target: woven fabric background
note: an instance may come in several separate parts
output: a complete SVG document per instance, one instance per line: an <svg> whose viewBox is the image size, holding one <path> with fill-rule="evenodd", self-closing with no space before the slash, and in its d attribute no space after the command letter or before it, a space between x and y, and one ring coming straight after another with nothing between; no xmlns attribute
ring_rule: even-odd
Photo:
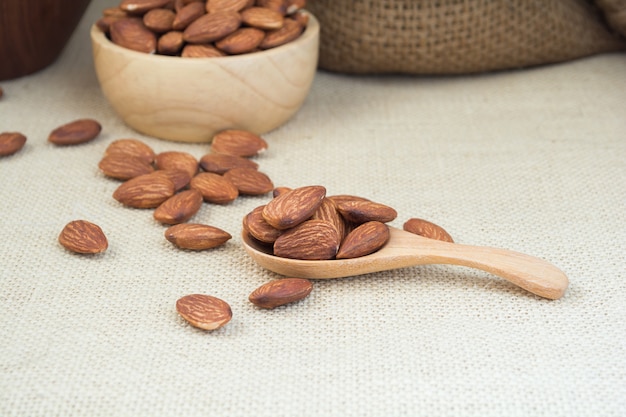
<svg viewBox="0 0 626 417"><path fill-rule="evenodd" d="M626 230L626 118L626 55L609 54L536 69L475 76L441 77L352 77L319 71L304 107L286 125L264 136L271 147L256 160L278 186L325 185L330 194L350 193L365 196L397 208L396 227L409 217L426 218L445 227L459 243L508 248L547 259L564 270L572 281L564 298L554 301L538 298L492 275L460 267L431 265L337 280L316 281L309 299L270 311L259 310L246 300L250 291L277 276L253 264L243 251L239 235L243 215L270 197L241 198L226 206L205 205L194 219L229 230L234 238L218 250L196 253L174 249L163 237L164 227L154 222L149 211L122 208L111 196L118 183L101 176L96 166L109 142L126 136L142 139L157 151L182 150L199 157L208 152L208 145L166 142L137 134L119 120L102 96L92 67L88 28L108 2L95 0L59 61L39 74L0 83L6 93L0 101L0 131L22 131L29 139L21 153L0 160L0 417L198 416L479 416L620 417L626 415L626 326ZM209 333L190 327L175 312L175 302L181 296L196 292L214 295L230 303L235 317L224 328ZM98 223L109 237L109 251L95 257L75 256L59 246L56 238L67 221L82 218ZM104 129L96 141L80 146L59 149L46 141L54 127L82 116L100 120Z"/></svg>
<svg viewBox="0 0 626 417"><path fill-rule="evenodd" d="M460 74L516 68L565 61L598 53L626 48L624 38L617 35L626 14L626 5L612 0L600 2L603 8L596 7L586 0L520 0L504 1L482 0L360 0L354 1L310 0L307 6L321 22L320 66L327 70L350 73ZM606 22L604 9L614 26L615 30Z"/></svg>

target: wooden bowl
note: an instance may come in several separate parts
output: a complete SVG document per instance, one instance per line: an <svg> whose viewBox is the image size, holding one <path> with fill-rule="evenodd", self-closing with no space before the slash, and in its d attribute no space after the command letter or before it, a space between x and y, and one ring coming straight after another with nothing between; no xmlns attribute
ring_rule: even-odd
<svg viewBox="0 0 626 417"><path fill-rule="evenodd" d="M69 40L91 0L39 0L35 1L15 0L0 0L0 80L12 79L31 74L45 68L56 60Z"/></svg>
<svg viewBox="0 0 626 417"><path fill-rule="evenodd" d="M281 126L299 110L309 92L317 68L319 37L319 23L311 14L306 30L299 38L285 45L264 51L234 56L203 58L184 58L141 53L115 45L94 25L91 30L93 54L96 73L104 95L115 111L127 125L144 134L163 139L185 142L209 142L216 133L225 129L242 129L261 134Z"/></svg>

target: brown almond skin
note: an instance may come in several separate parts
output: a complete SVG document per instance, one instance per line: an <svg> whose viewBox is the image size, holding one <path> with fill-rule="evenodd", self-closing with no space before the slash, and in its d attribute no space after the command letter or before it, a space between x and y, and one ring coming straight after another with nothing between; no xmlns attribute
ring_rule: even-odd
<svg viewBox="0 0 626 417"><path fill-rule="evenodd" d="M274 199L275 198L282 194L286 193L292 190L291 188L282 186L281 187L277 187L272 191L272 195Z"/></svg>
<svg viewBox="0 0 626 417"><path fill-rule="evenodd" d="M58 127L51 132L48 138L48 141L59 146L65 146L81 144L88 142L96 138L100 134L102 127L98 121L91 119L78 119Z"/></svg>
<svg viewBox="0 0 626 417"><path fill-rule="evenodd" d="M232 319L232 309L225 301L213 296L201 294L190 294L179 299L176 303L176 309L180 316L193 326L205 330L214 330L223 326Z"/></svg>
<svg viewBox="0 0 626 417"><path fill-rule="evenodd" d="M197 159L192 155L188 153L179 151L168 151L166 152L162 152L156 155L155 162L157 169L162 170L182 170L188 173L192 179L197 174L199 167Z"/></svg>
<svg viewBox="0 0 626 417"><path fill-rule="evenodd" d="M211 44L188 44L183 47L183 49L181 53L181 57L186 58L211 58L225 56L226 54Z"/></svg>
<svg viewBox="0 0 626 417"><path fill-rule="evenodd" d="M387 225L377 221L371 221L362 224L347 234L342 243L336 256L337 259L346 259L359 257L367 255L377 251L389 240L390 233Z"/></svg>
<svg viewBox="0 0 626 417"><path fill-rule="evenodd" d="M211 152L238 156L247 158L255 156L265 151L268 147L267 142L260 136L248 131L231 129L222 131L215 135L212 140L211 147Z"/></svg>
<svg viewBox="0 0 626 417"><path fill-rule="evenodd" d="M183 223L169 227L165 232L166 239L181 249L198 250L202 250L211 249L222 245L232 238L230 234L216 227L200 224Z"/></svg>
<svg viewBox="0 0 626 417"><path fill-rule="evenodd" d="M332 259L336 256L340 243L335 227L328 222L320 220L308 220L293 228L287 230L277 238L274 244L274 255L285 258L307 260L327 260Z"/></svg>
<svg viewBox="0 0 626 417"><path fill-rule="evenodd" d="M121 0L119 7L121 10L131 14L143 14L152 9L158 8L162 8L166 6L170 3L170 0Z"/></svg>
<svg viewBox="0 0 626 417"><path fill-rule="evenodd" d="M243 9L249 4L249 0L206 0L206 9L207 13L228 12L238 12Z"/></svg>
<svg viewBox="0 0 626 417"><path fill-rule="evenodd" d="M284 24L284 18L283 14L275 10L272 10L265 7L251 7L241 12L242 22L248 26L264 30L274 30L282 28Z"/></svg>
<svg viewBox="0 0 626 417"><path fill-rule="evenodd" d="M183 47L184 43L182 32L174 30L164 34L158 39L157 48L157 53L165 55L176 55L180 52Z"/></svg>
<svg viewBox="0 0 626 417"><path fill-rule="evenodd" d="M199 165L204 171L216 173L221 175L230 170L236 168L249 168L258 169L259 165L255 162L249 159L237 156L224 154L213 153L209 153L200 158Z"/></svg>
<svg viewBox="0 0 626 417"><path fill-rule="evenodd" d="M257 0L256 3L257 6L267 8L278 12L284 15L286 14L287 4L285 0Z"/></svg>
<svg viewBox="0 0 626 417"><path fill-rule="evenodd" d="M128 138L126 139L119 139L110 143L104 153L105 156L121 154L140 158L149 164L153 163L156 155L152 148L143 142L137 139Z"/></svg>
<svg viewBox="0 0 626 417"><path fill-rule="evenodd" d="M157 170L151 175L163 177L170 180L174 185L175 191L179 191L184 188L188 186L191 180L191 177L188 172L182 170L174 169L168 169L164 170Z"/></svg>
<svg viewBox="0 0 626 417"><path fill-rule="evenodd" d="M231 55L245 54L256 50L264 38L265 32L261 29L245 27L239 29L227 36L215 42L215 46L219 49Z"/></svg>
<svg viewBox="0 0 626 417"><path fill-rule="evenodd" d="M243 226L246 231L254 238L265 243L274 243L279 236L284 232L273 227L266 222L262 215L265 205L257 207L244 217Z"/></svg>
<svg viewBox="0 0 626 417"><path fill-rule="evenodd" d="M343 239L346 234L346 229L345 222L343 218L338 211L335 203L331 199L327 198L323 198L322 202L318 208L313 214L311 218L314 219L323 220L327 221L333 225L336 229L340 240Z"/></svg>
<svg viewBox="0 0 626 417"><path fill-rule="evenodd" d="M113 194L114 199L126 206L136 208L155 208L175 194L175 187L172 181L161 175L155 175L155 173L138 176L122 183Z"/></svg>
<svg viewBox="0 0 626 417"><path fill-rule="evenodd" d="M280 46L290 42L296 39L300 36L304 29L300 23L292 19L285 19L283 26L279 29L267 32L264 39L259 46L260 49L268 49Z"/></svg>
<svg viewBox="0 0 626 417"><path fill-rule="evenodd" d="M249 301L259 307L267 309L273 309L277 307L304 299L311 293L313 286L311 281L303 278L284 278L271 281L259 287L249 295Z"/></svg>
<svg viewBox="0 0 626 417"><path fill-rule="evenodd" d="M0 134L0 156L7 156L12 155L16 153L23 148L27 140L26 136L18 132L4 132Z"/></svg>
<svg viewBox="0 0 626 417"><path fill-rule="evenodd" d="M273 227L282 230L294 227L311 217L321 204L322 200L325 196L326 190L324 186L306 186L297 188L276 197L269 202L265 207L262 214L265 220Z"/></svg>
<svg viewBox="0 0 626 417"><path fill-rule="evenodd" d="M232 182L238 190L240 195L261 195L269 193L274 189L274 185L270 178L265 174L259 171L255 168L233 168L225 173L223 176Z"/></svg>
<svg viewBox="0 0 626 417"><path fill-rule="evenodd" d="M76 253L85 254L92 254L104 252L108 247L108 240L100 227L93 223L83 220L75 220L67 224L61 232L58 238L59 243L66 249Z"/></svg>
<svg viewBox="0 0 626 417"><path fill-rule="evenodd" d="M205 14L205 8L202 2L195 1L184 6L177 12L174 20L172 26L173 29L177 31L183 31L187 26L200 17Z"/></svg>
<svg viewBox="0 0 626 417"><path fill-rule="evenodd" d="M202 206L203 200L201 193L197 190L189 189L191 190L186 190L172 196L157 207L153 214L154 219L164 224L170 224L172 225L186 222L198 212Z"/></svg>
<svg viewBox="0 0 626 417"><path fill-rule="evenodd" d="M226 204L235 200L239 194L237 187L232 182L220 175L212 173L200 173L191 179L190 184L190 188L200 191L205 201L217 204Z"/></svg>
<svg viewBox="0 0 626 417"><path fill-rule="evenodd" d="M108 177L120 180L127 180L142 175L152 173L154 170L153 166L140 157L130 156L122 154L111 154L102 158L99 163L98 166L102 173Z"/></svg>
<svg viewBox="0 0 626 417"><path fill-rule="evenodd" d="M173 29L173 23L176 16L175 12L169 9L158 8L148 11L143 17L143 22L146 27L152 31L158 34L167 32Z"/></svg>
<svg viewBox="0 0 626 417"><path fill-rule="evenodd" d="M378 221L385 223L392 221L398 216L396 210L383 204L370 201L348 201L337 203L337 209L346 220L357 224L361 224L370 221Z"/></svg>
<svg viewBox="0 0 626 417"><path fill-rule="evenodd" d="M411 218L404 223L403 228L404 230L414 234L428 238L454 243L453 239L447 231L440 226L426 220L417 218Z"/></svg>
<svg viewBox="0 0 626 417"><path fill-rule="evenodd" d="M239 14L235 12L218 12L203 15L187 26L183 33L183 37L186 42L197 44L214 42L236 31L241 26L241 18Z"/></svg>
<svg viewBox="0 0 626 417"><path fill-rule="evenodd" d="M119 46L139 52L151 54L156 51L157 43L157 39L156 34L146 27L141 18L124 18L112 22L109 27L109 33L112 42Z"/></svg>

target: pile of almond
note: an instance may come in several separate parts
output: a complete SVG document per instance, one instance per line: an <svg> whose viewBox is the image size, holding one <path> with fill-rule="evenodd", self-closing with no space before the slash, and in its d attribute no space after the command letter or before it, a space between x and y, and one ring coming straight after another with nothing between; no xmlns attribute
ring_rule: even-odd
<svg viewBox="0 0 626 417"><path fill-rule="evenodd" d="M109 38L112 42L120 46L140 52L185 57L213 57L244 54L273 48L293 41L302 34L308 22L308 16L303 9L306 0L122 0L118 6L105 9L102 16L96 24Z"/></svg>

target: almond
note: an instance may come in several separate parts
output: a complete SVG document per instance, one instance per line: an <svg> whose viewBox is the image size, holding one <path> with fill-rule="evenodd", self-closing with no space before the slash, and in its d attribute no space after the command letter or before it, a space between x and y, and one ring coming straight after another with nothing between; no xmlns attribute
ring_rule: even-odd
<svg viewBox="0 0 626 417"><path fill-rule="evenodd" d="M101 159L98 165L103 174L109 177L120 180L127 180L142 175L148 174L154 171L153 166L140 157L130 156L122 154L110 154Z"/></svg>
<svg viewBox="0 0 626 417"><path fill-rule="evenodd" d="M96 21L96 26L104 33L108 35L110 34L110 28L111 24L119 20L126 18L126 16L104 16L102 17Z"/></svg>
<svg viewBox="0 0 626 417"><path fill-rule="evenodd" d="M200 17L205 14L205 8L202 2L195 1L184 6L179 10L177 12L174 20L172 26L174 30L181 31L187 28L187 26Z"/></svg>
<svg viewBox="0 0 626 417"><path fill-rule="evenodd" d="M174 185L176 192L186 187L191 182L191 177L188 172L182 170L172 169L168 169L166 170L160 170L156 171L151 175L162 177L167 179L171 181Z"/></svg>
<svg viewBox="0 0 626 417"><path fill-rule="evenodd" d="M222 245L233 237L230 234L216 227L200 224L182 223L168 228L165 232L166 239L178 247L183 249L198 250L204 250L214 248Z"/></svg>
<svg viewBox="0 0 626 417"><path fill-rule="evenodd" d="M139 140L130 138L128 139L119 139L111 142L104 152L105 156L122 154L133 157L137 157L149 164L153 163L156 155L150 146Z"/></svg>
<svg viewBox="0 0 626 417"><path fill-rule="evenodd" d="M263 40L265 35L264 31L260 29L245 27L247 28L241 28L216 42L215 41L215 46L228 54L233 55L248 53L254 51L260 44Z"/></svg>
<svg viewBox="0 0 626 417"><path fill-rule="evenodd" d="M111 41L117 45L125 48L140 52L152 54L156 51L157 39L155 33L150 30L146 27L141 19L137 18L124 18L115 21L110 24L109 30Z"/></svg>
<svg viewBox="0 0 626 417"><path fill-rule="evenodd" d="M353 230L346 236L341 245L336 256L337 259L344 259L360 257L373 253L380 249L389 239L389 229L386 224L376 221L372 221L361 224Z"/></svg>
<svg viewBox="0 0 626 417"><path fill-rule="evenodd" d="M167 32L173 29L173 23L176 16L175 12L168 9L159 8L148 11L143 17L143 22L146 27L156 33L162 33Z"/></svg>
<svg viewBox="0 0 626 417"><path fill-rule="evenodd" d="M428 238L433 239L454 243L453 239L448 233L448 232L441 227L431 222L427 221L423 219L415 218L411 218L404 223L403 228L404 230L414 234Z"/></svg>
<svg viewBox="0 0 626 417"><path fill-rule="evenodd" d="M209 295L199 294L192 294L180 298L176 303L176 308L179 315L193 326L205 330L214 330L223 326L232 319L232 311L230 306L224 301L218 298Z"/></svg>
<svg viewBox="0 0 626 417"><path fill-rule="evenodd" d="M117 188L113 194L114 199L126 206L137 208L156 208L166 200L174 195L175 187L172 181L161 175L155 175L155 173L138 176L123 183Z"/></svg>
<svg viewBox="0 0 626 417"><path fill-rule="evenodd" d="M208 13L227 12L238 12L245 8L248 4L250 0L206 0L206 10Z"/></svg>
<svg viewBox="0 0 626 417"><path fill-rule="evenodd" d="M203 15L187 26L183 33L183 37L186 42L197 44L200 43L209 43L220 39L236 31L240 26L241 22L241 18L239 14L235 12L217 12Z"/></svg>
<svg viewBox="0 0 626 417"><path fill-rule="evenodd" d="M177 224L185 222L188 220L200 210L203 200L201 193L193 188L176 194L165 201L157 207L153 214L154 219L165 224Z"/></svg>
<svg viewBox="0 0 626 417"><path fill-rule="evenodd" d="M158 39L157 48L157 53L165 55L176 55L180 52L183 47L184 43L183 36L182 32L174 30L164 34Z"/></svg>
<svg viewBox="0 0 626 417"><path fill-rule="evenodd" d="M134 14L143 14L148 11L152 9L158 8L162 8L166 6L170 3L170 0L121 0L119 7L122 10Z"/></svg>
<svg viewBox="0 0 626 417"><path fill-rule="evenodd" d="M271 200L265 207L263 211L263 217L273 227L281 230L293 227L303 222L312 216L321 204L326 192L325 186L306 186L294 189Z"/></svg>
<svg viewBox="0 0 626 417"><path fill-rule="evenodd" d="M368 199L363 197L345 194L340 194L342 195L336 195L328 196L327 198L331 199L336 205L347 202L352 201L372 201Z"/></svg>
<svg viewBox="0 0 626 417"><path fill-rule="evenodd" d="M301 278L284 278L271 281L259 287L249 295L249 301L255 305L262 308L271 309L306 298L311 292L313 288L311 281Z"/></svg>
<svg viewBox="0 0 626 417"><path fill-rule="evenodd" d="M243 157L252 157L265 151L268 147L268 145L266 141L258 135L248 131L240 130L224 130L215 135L212 139L211 148L211 152L233 155Z"/></svg>
<svg viewBox="0 0 626 417"><path fill-rule="evenodd" d="M235 168L226 172L223 176L232 182L238 190L240 195L262 195L268 193L273 190L274 185L268 176L254 168Z"/></svg>
<svg viewBox="0 0 626 417"><path fill-rule="evenodd" d="M101 125L96 121L92 119L79 119L63 125L53 130L48 137L48 141L56 145L63 146L80 144L88 142L96 138L101 131Z"/></svg>
<svg viewBox="0 0 626 417"><path fill-rule="evenodd" d="M248 26L265 30L274 30L282 28L284 24L284 18L283 13L263 7L252 7L242 11L241 14L242 22Z"/></svg>
<svg viewBox="0 0 626 417"><path fill-rule="evenodd" d="M331 199L327 198L323 198L321 203L317 210L312 214L312 219L324 220L332 224L336 229L340 240L344 238L346 231L345 221L338 211L336 205Z"/></svg>
<svg viewBox="0 0 626 417"><path fill-rule="evenodd" d="M273 198L275 198L282 194L283 194L292 190L291 188L282 186L281 187L277 187L273 190L272 194Z"/></svg>
<svg viewBox="0 0 626 417"><path fill-rule="evenodd" d="M238 197L239 193L237 187L229 180L217 174L211 173L200 173L190 180L190 187L201 192L204 200L211 203L220 204L224 204L232 202Z"/></svg>
<svg viewBox="0 0 626 417"><path fill-rule="evenodd" d="M385 223L394 220L397 216L396 210L386 205L370 201L356 201L345 201L337 203L337 209L346 220L357 224L361 224L370 221L379 221Z"/></svg>
<svg viewBox="0 0 626 417"><path fill-rule="evenodd" d="M108 248L108 242L106 237L101 228L96 224L83 220L75 220L67 224L60 233L58 240L61 245L72 252L84 254L93 254L103 252Z"/></svg>
<svg viewBox="0 0 626 417"><path fill-rule="evenodd" d="M211 153L203 156L199 162L201 168L205 171L219 174L223 174L229 170L236 168L247 168L258 169L258 164L248 159L233 155Z"/></svg>
<svg viewBox="0 0 626 417"><path fill-rule="evenodd" d="M309 220L285 231L278 237L274 243L274 255L286 258L306 260L326 260L334 258L337 253L340 244L340 240L334 226L328 222L320 220Z"/></svg>
<svg viewBox="0 0 626 417"><path fill-rule="evenodd" d="M199 166L197 159L192 155L188 153L179 151L166 151L168 152L163 152L156 155L155 162L157 169L162 170L181 170L187 172L191 178L197 174Z"/></svg>
<svg viewBox="0 0 626 417"><path fill-rule="evenodd" d="M128 16L128 13L120 8L121 7L107 7L102 11L102 15L105 16L126 17Z"/></svg>
<svg viewBox="0 0 626 417"><path fill-rule="evenodd" d="M294 40L300 36L304 28L299 22L292 19L285 19L283 26L279 29L267 32L263 40L259 46L260 49L268 49L280 46L290 42Z"/></svg>
<svg viewBox="0 0 626 417"><path fill-rule="evenodd" d="M256 3L257 6L266 8L281 13L282 15L286 14L287 4L286 0L257 0Z"/></svg>
<svg viewBox="0 0 626 417"><path fill-rule="evenodd" d="M186 44L183 48L181 56L187 58L204 58L219 57L227 55L214 46L210 44Z"/></svg>
<svg viewBox="0 0 626 417"><path fill-rule="evenodd" d="M273 227L266 222L262 215L262 212L265 206L263 205L257 207L244 217L243 226L248 233L257 240L266 243L274 243L278 237L282 234L282 231Z"/></svg>
<svg viewBox="0 0 626 417"><path fill-rule="evenodd" d="M0 156L6 156L14 154L23 148L27 140L26 136L18 132L4 132L0 134Z"/></svg>

